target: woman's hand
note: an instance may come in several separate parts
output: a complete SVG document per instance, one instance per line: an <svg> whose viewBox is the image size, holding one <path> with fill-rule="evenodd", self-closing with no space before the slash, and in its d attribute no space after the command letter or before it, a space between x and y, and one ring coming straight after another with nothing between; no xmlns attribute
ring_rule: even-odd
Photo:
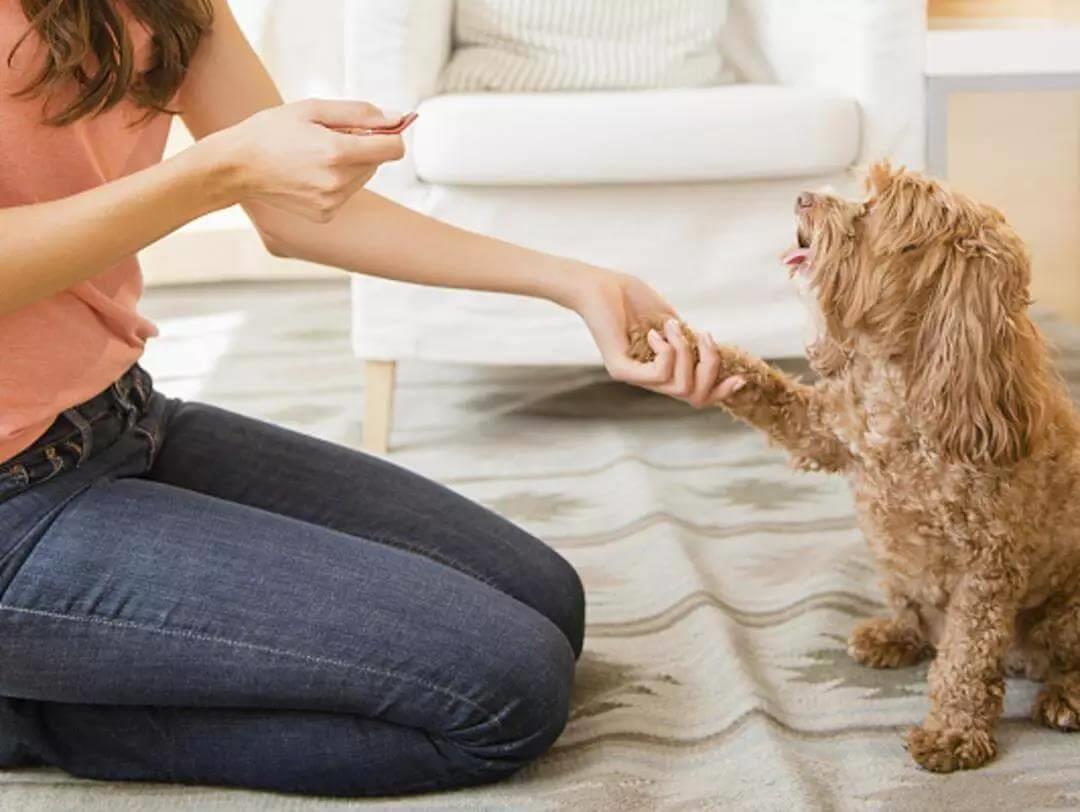
<svg viewBox="0 0 1080 812"><path fill-rule="evenodd" d="M677 398L699 408L718 402L736 391L740 382L733 379L717 382L720 360L715 342L706 333L699 334L697 345L698 360L679 326L673 307L646 283L631 275L591 267L577 270L573 293L567 302L585 321L603 357L606 369L614 379ZM636 325L659 321L664 323L663 332L651 330L647 339L656 356L651 362L643 363L630 358L629 330Z"/></svg>
<svg viewBox="0 0 1080 812"><path fill-rule="evenodd" d="M405 151L400 135L352 135L339 130L393 126L401 117L388 116L378 109L363 102L309 100L270 108L256 113L238 124L213 134L193 148L206 150L219 165L225 166L230 189L238 203L258 202L321 223L329 222L347 200L371 178L382 163L400 159Z"/></svg>

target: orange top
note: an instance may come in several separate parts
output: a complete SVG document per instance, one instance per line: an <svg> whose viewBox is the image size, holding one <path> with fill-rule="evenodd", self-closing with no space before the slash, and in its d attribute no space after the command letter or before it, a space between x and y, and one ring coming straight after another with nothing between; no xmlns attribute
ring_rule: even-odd
<svg viewBox="0 0 1080 812"><path fill-rule="evenodd" d="M59 413L103 391L142 355L146 340L156 334L155 326L135 312L142 290L142 277L136 256L128 257L95 277L9 314L0 314L0 462L12 458L41 436ZM68 126L56 127L42 123L42 97L12 98L40 66L44 46L31 35L16 53L11 68L7 64L8 55L28 24L17 2L0 2L0 208L43 202L75 194L160 162L169 126L169 116L157 115L142 124L134 124L145 112L127 100L100 116L83 118ZM147 32L127 18L137 56L145 57L149 42Z"/></svg>

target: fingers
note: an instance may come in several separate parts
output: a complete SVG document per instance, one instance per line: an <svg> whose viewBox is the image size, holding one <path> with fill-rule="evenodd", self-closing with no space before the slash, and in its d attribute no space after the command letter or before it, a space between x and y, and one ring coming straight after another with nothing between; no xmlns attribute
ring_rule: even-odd
<svg viewBox="0 0 1080 812"><path fill-rule="evenodd" d="M399 113L385 113L377 107L363 101L310 99L299 103L300 109L309 120L331 128L369 128L394 126L403 116Z"/></svg>
<svg viewBox="0 0 1080 812"><path fill-rule="evenodd" d="M654 360L647 364L636 363L627 359L627 364L617 370L610 370L618 380L636 385L667 395L686 400L695 389L695 362L692 349L683 336L677 322L672 320L665 325L663 334L655 330L650 330L646 337L649 345L655 355Z"/></svg>
<svg viewBox="0 0 1080 812"><path fill-rule="evenodd" d="M677 398L687 398L692 394L694 383L694 369L695 363L692 351L684 336L676 320L670 318L664 325L665 338L674 351L674 356L671 382L669 386L664 387L665 393Z"/></svg>
<svg viewBox="0 0 1080 812"><path fill-rule="evenodd" d="M370 133L361 138L349 134L350 130L367 133L373 128L390 127L402 120L402 115L385 113L367 102L324 100L309 100L299 103L303 112L311 121L332 129L332 144L329 148L331 163L337 165L376 164L399 160L405 155L404 140L396 133Z"/></svg>
<svg viewBox="0 0 1080 812"><path fill-rule="evenodd" d="M653 368L649 383L654 386L661 386L666 385L671 381L676 360L676 353L674 348L654 329L647 334L647 341L655 354L655 358L651 365Z"/></svg>
<svg viewBox="0 0 1080 812"><path fill-rule="evenodd" d="M654 361L643 363L627 356L625 346L620 351L611 353L612 360L607 364L608 373L617 381L654 390L670 383L675 359L674 349L653 329L647 335L647 340L655 355Z"/></svg>
<svg viewBox="0 0 1080 812"><path fill-rule="evenodd" d="M720 365L720 357L712 337L707 333L700 333L698 342L699 362L695 371L693 389L687 401L696 408L702 408L710 403L710 398L717 386L716 380Z"/></svg>
<svg viewBox="0 0 1080 812"><path fill-rule="evenodd" d="M723 372L721 351L713 338L706 333L700 334L697 341L698 360L695 364L692 350L677 325L672 333L665 324L663 335L654 330L647 335L648 341L657 357L651 364L628 364L632 368L616 378L659 393L684 400L697 409L726 401L749 385L743 375L733 375L717 380Z"/></svg>
<svg viewBox="0 0 1080 812"><path fill-rule="evenodd" d="M717 385L713 391L710 400L715 401L723 401L730 397L744 388L747 382L741 375L736 375L727 378Z"/></svg>
<svg viewBox="0 0 1080 812"><path fill-rule="evenodd" d="M418 115L416 111L400 116L392 126L372 127L357 127L335 128L340 132L353 135L392 134L401 134L418 119ZM383 114L389 118L395 118L400 114L385 112Z"/></svg>
<svg viewBox="0 0 1080 812"><path fill-rule="evenodd" d="M728 376L718 381L718 377L724 373L722 352L711 335L703 332L697 335L697 358L678 321L672 318L664 324L662 333L654 329L647 332L646 339L655 357L650 363L641 363L632 359L627 353L626 341L620 348L608 347L605 356L610 359L607 369L614 379L683 400L698 409L726 400L747 386L747 380L741 375Z"/></svg>
<svg viewBox="0 0 1080 812"><path fill-rule="evenodd" d="M344 165L367 164L378 164L400 160L404 156L405 148L403 139L398 135L369 135L360 137L334 133L335 145L334 163Z"/></svg>

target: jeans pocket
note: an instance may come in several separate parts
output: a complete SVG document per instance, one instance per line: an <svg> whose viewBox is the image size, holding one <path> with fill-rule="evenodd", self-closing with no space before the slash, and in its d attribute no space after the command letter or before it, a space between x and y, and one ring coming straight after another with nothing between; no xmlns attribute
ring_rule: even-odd
<svg viewBox="0 0 1080 812"><path fill-rule="evenodd" d="M74 500L87 491L93 485L89 479L76 476L69 480L59 480L50 486L54 491L49 498L43 499L36 497L34 492L26 493L4 505L4 512L0 514L0 603L3 602L8 586L45 532L58 515ZM24 492L40 483L32 480L23 488Z"/></svg>

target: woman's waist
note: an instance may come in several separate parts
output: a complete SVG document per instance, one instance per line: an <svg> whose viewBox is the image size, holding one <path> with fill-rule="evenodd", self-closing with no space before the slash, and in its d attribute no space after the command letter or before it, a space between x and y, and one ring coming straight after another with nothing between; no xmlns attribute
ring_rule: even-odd
<svg viewBox="0 0 1080 812"><path fill-rule="evenodd" d="M62 357L80 359L109 345L122 345L129 351L141 352L147 339L157 335L156 325L139 314L137 307L143 291L143 281L137 257L131 256L123 259L97 275L11 312L0 314L0 345L9 357L55 362Z"/></svg>
<svg viewBox="0 0 1080 812"><path fill-rule="evenodd" d="M78 467L97 453L110 447L145 414L153 393L152 378L142 367L133 366L99 394L61 412L42 433L25 448L0 465L0 501L35 484L50 479L64 470Z"/></svg>
<svg viewBox="0 0 1080 812"><path fill-rule="evenodd" d="M58 416L66 410L95 400L128 372L143 354L141 349L108 342L96 342L86 339L81 351L63 352L56 345L37 351L30 351L20 346L13 347L0 366L0 467L35 443L49 430Z"/></svg>

